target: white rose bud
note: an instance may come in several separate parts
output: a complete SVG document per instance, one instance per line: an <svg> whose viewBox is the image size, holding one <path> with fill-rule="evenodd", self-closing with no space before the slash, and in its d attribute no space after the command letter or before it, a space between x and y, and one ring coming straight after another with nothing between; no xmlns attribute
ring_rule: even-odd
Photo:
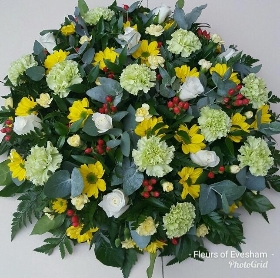
<svg viewBox="0 0 280 278"><path fill-rule="evenodd" d="M227 62L233 55L234 57L234 55L236 51L234 49L230 48L228 50L222 53L217 57L222 58L224 57L226 60Z"/></svg>
<svg viewBox="0 0 280 278"><path fill-rule="evenodd" d="M254 115L255 114L251 111L246 111L248 112L244 112L246 113L244 114L247 119L251 119Z"/></svg>
<svg viewBox="0 0 280 278"><path fill-rule="evenodd" d="M91 41L92 37L92 36L89 37L85 35L81 37L79 41L79 42L81 45L85 43L85 42L89 43Z"/></svg>
<svg viewBox="0 0 280 278"><path fill-rule="evenodd" d="M54 37L53 33L49 33L51 32L47 33L42 36L40 36L39 41L42 46L50 53L53 53L53 49L56 45L55 37Z"/></svg>
<svg viewBox="0 0 280 278"><path fill-rule="evenodd" d="M145 119L148 119L152 117L152 116L153 115L149 114L149 110L150 106L148 104L144 103L143 105L142 103L142 107L137 109L135 114L135 118L136 122L141 122Z"/></svg>
<svg viewBox="0 0 280 278"><path fill-rule="evenodd" d="M83 209L85 204L89 202L89 200L86 194L82 194L76 197L71 197L71 202L75 207L77 210L81 210Z"/></svg>
<svg viewBox="0 0 280 278"><path fill-rule="evenodd" d="M209 232L209 231L206 225L204 224L200 225L198 228L197 226L196 235L198 237L205 237Z"/></svg>
<svg viewBox="0 0 280 278"><path fill-rule="evenodd" d="M50 106L50 105L53 99L52 99L48 93L41 93L39 97L39 98L36 99L36 102L41 106L45 108L51 107Z"/></svg>
<svg viewBox="0 0 280 278"><path fill-rule="evenodd" d="M166 181L161 184L163 189L163 191L168 192L173 191L174 187L172 183L167 181Z"/></svg>
<svg viewBox="0 0 280 278"><path fill-rule="evenodd" d="M42 128L41 123L41 119L36 116L37 115L32 114L31 115L15 117L14 125L13 130L16 134L21 135L30 133L30 131L34 131L35 128L41 129Z"/></svg>
<svg viewBox="0 0 280 278"><path fill-rule="evenodd" d="M154 15L158 15L158 19L157 22L158 24L162 24L168 16L172 13L171 8L165 5L161 5L163 6L158 7L151 11Z"/></svg>
<svg viewBox="0 0 280 278"><path fill-rule="evenodd" d="M4 104L6 109L10 108L8 107L13 108L13 98L11 97L9 97L5 99L5 104Z"/></svg>
<svg viewBox="0 0 280 278"><path fill-rule="evenodd" d="M98 205L103 208L109 218L110 217L114 216L116 218L117 218L125 212L129 207L129 205L127 205L128 201L128 197L124 195L123 191L118 189L114 189L111 193L104 195L102 200Z"/></svg>
<svg viewBox="0 0 280 278"><path fill-rule="evenodd" d="M231 165L230 167L230 171L232 174L236 174L241 170L239 166L237 165Z"/></svg>
<svg viewBox="0 0 280 278"><path fill-rule="evenodd" d="M216 154L214 151L202 150L199 151L195 153L193 153L190 154L191 161L202 167L214 167L219 164L220 160L220 159Z"/></svg>
<svg viewBox="0 0 280 278"><path fill-rule="evenodd" d="M201 70L205 71L209 70L209 69L212 65L212 63L204 59L202 59L197 63L201 66Z"/></svg>
<svg viewBox="0 0 280 278"><path fill-rule="evenodd" d="M201 83L199 79L200 78L194 77L188 77L190 78L186 78L186 79L182 86L180 87L179 92L179 98L183 101L187 101L192 99L196 97L200 94L204 92L204 88Z"/></svg>
<svg viewBox="0 0 280 278"><path fill-rule="evenodd" d="M217 34L211 34L211 40L215 43L224 44L224 42L221 37Z"/></svg>
<svg viewBox="0 0 280 278"><path fill-rule="evenodd" d="M92 115L92 119L95 123L96 128L99 133L103 133L107 131L113 127L112 124L112 119L109 115L105 114L102 114L98 112L97 112Z"/></svg>
<svg viewBox="0 0 280 278"><path fill-rule="evenodd" d="M148 63L150 64L150 68L154 70L158 68L160 64L161 67L165 66L164 65L165 59L161 56L150 55L148 58Z"/></svg>
<svg viewBox="0 0 280 278"><path fill-rule="evenodd" d="M139 41L141 37L141 34L134 29L135 28L129 27L125 27L127 28L124 28L125 33L122 35L118 35L118 39L125 41L127 45L127 48L130 49L138 44ZM123 46L124 48L124 45Z"/></svg>
<svg viewBox="0 0 280 278"><path fill-rule="evenodd" d="M50 208L46 207L43 209L44 214L51 220L53 220L55 216L53 212Z"/></svg>
<svg viewBox="0 0 280 278"><path fill-rule="evenodd" d="M147 34L157 37L161 35L163 33L164 29L161 25L157 25L151 24L150 26L146 27L145 32Z"/></svg>
<svg viewBox="0 0 280 278"><path fill-rule="evenodd" d="M78 134L74 134L74 135L68 138L67 141L68 144L73 147L79 147L81 144L81 140L79 135Z"/></svg>

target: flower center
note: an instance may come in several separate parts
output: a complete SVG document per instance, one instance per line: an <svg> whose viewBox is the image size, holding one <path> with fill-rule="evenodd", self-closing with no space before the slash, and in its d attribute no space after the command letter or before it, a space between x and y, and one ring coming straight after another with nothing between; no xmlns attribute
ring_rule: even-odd
<svg viewBox="0 0 280 278"><path fill-rule="evenodd" d="M93 173L89 173L86 177L88 183L93 184L95 184L97 182L97 178Z"/></svg>

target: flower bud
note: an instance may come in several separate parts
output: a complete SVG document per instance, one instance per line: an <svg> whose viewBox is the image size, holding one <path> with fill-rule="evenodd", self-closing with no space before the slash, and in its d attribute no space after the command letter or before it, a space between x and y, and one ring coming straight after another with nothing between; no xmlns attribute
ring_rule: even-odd
<svg viewBox="0 0 280 278"><path fill-rule="evenodd" d="M248 119L252 118L254 114L252 111L247 111L247 113L246 111L244 115L246 116L247 120Z"/></svg>
<svg viewBox="0 0 280 278"><path fill-rule="evenodd" d="M160 185L162 185L163 191L168 192L173 191L174 187L172 183L167 181L165 181Z"/></svg>
<svg viewBox="0 0 280 278"><path fill-rule="evenodd" d="M74 134L74 135L68 138L67 141L68 144L73 147L79 147L81 144L81 140L79 135L78 134Z"/></svg>
<svg viewBox="0 0 280 278"><path fill-rule="evenodd" d="M232 174L236 174L241 170L239 166L237 165L231 165L230 167L230 171Z"/></svg>

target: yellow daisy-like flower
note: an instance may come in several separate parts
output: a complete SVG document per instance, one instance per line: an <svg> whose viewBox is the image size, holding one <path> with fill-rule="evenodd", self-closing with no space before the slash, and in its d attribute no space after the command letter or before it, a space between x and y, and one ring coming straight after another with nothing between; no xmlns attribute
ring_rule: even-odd
<svg viewBox="0 0 280 278"><path fill-rule="evenodd" d="M236 130L242 130L248 133L249 133L250 124L246 123L246 117L241 115L240 113L236 113L231 117L232 125L230 129L230 132L232 132ZM241 141L243 137L239 135L230 135L227 137L233 141L238 143L239 142Z"/></svg>
<svg viewBox="0 0 280 278"><path fill-rule="evenodd" d="M44 62L44 66L47 70L47 74L49 72L54 65L60 62L64 61L69 54L71 52L65 51L64 51L60 49L59 51L55 50L52 54L48 55Z"/></svg>
<svg viewBox="0 0 280 278"><path fill-rule="evenodd" d="M190 69L190 67L186 65L182 65L181 67L177 67L175 68L175 72L177 77L180 78L181 82L184 83L187 76L188 77L199 77L199 71L198 73L197 68Z"/></svg>
<svg viewBox="0 0 280 278"><path fill-rule="evenodd" d="M10 161L8 164L8 166L12 174L12 178L16 178L20 181L24 180L26 176L26 171L24 166L25 162L23 158L18 154L16 150L12 149L8 158Z"/></svg>
<svg viewBox="0 0 280 278"><path fill-rule="evenodd" d="M33 110L37 104L36 101L34 101L32 97L28 98L29 97L23 97L20 101L15 111L15 115L18 116L25 116L29 115L33 113L33 114L37 114L37 112Z"/></svg>
<svg viewBox="0 0 280 278"><path fill-rule="evenodd" d="M74 101L72 105L69 109L70 112L67 118L70 119L70 123L72 123L81 119L84 119L83 124L88 117L89 115L93 114L93 110L89 108L89 102L87 98L83 98L82 100L78 100Z"/></svg>
<svg viewBox="0 0 280 278"><path fill-rule="evenodd" d="M167 30L172 27L172 25L176 22L174 20L170 19L169 21L165 23L164 28L164 30Z"/></svg>
<svg viewBox="0 0 280 278"><path fill-rule="evenodd" d="M52 210L60 214L64 213L66 211L67 207L67 200L60 198L56 198L58 199L54 199L56 200L52 202Z"/></svg>
<svg viewBox="0 0 280 278"><path fill-rule="evenodd" d="M89 197L93 196L97 199L99 192L100 191L104 192L106 189L106 184L102 177L104 173L104 170L102 165L98 160L95 164L91 164L87 165L85 164L81 165L80 169L79 169L81 173L83 178L84 184L83 194L85 194Z"/></svg>
<svg viewBox="0 0 280 278"><path fill-rule="evenodd" d="M65 36L67 36L71 35L75 33L75 26L73 22L71 24L63 26L61 29L61 33Z"/></svg>
<svg viewBox="0 0 280 278"><path fill-rule="evenodd" d="M123 28L130 27L134 29L135 31L139 31L138 30L137 24L136 24L132 26L131 25L130 21L125 21L127 22L123 23Z"/></svg>
<svg viewBox="0 0 280 278"><path fill-rule="evenodd" d="M106 66L104 60L107 60L113 63L114 63L119 55L118 53L113 50L115 50L112 46L111 48L107 47L106 47L104 51L99 51L99 52L95 54L94 59L93 65L95 66L96 65L99 63L99 67L102 71Z"/></svg>
<svg viewBox="0 0 280 278"><path fill-rule="evenodd" d="M268 104L261 106L257 111L255 118L255 121L251 124L251 128L258 130L258 125L257 116L260 112L261 113L260 122L262 124L266 124L271 122L271 114L268 113L270 108Z"/></svg>
<svg viewBox="0 0 280 278"><path fill-rule="evenodd" d="M140 42L142 43L141 44L137 50L132 54L133 58L137 59L140 58L142 64L147 64L145 65L150 66L148 59L149 56L155 56L159 55L160 52L158 48L158 44L157 41L153 41L149 45L148 40L144 40Z"/></svg>
<svg viewBox="0 0 280 278"><path fill-rule="evenodd" d="M185 167L180 171L179 170L178 174L181 178L179 182L183 186L183 190L181 194L182 199L185 199L188 194L190 194L194 199L199 197L200 187L200 185L196 184L195 184L200 175L202 174L203 170L202 168L196 168L196 169L192 167Z"/></svg>
<svg viewBox="0 0 280 278"><path fill-rule="evenodd" d="M146 119L145 119L136 126L135 130L134 130L137 135L141 137L147 136L149 132L153 129L156 124L160 123L164 122L163 121L162 117L157 117L153 116L152 118ZM168 128L167 124L166 126L165 124L164 126L160 128L155 131L155 135L157 135L160 130L160 129L164 128ZM161 137L164 135L162 134L158 136Z"/></svg>
<svg viewBox="0 0 280 278"><path fill-rule="evenodd" d="M210 68L210 73L212 74L214 72L218 73L222 78L224 76L226 72L229 68L226 64L223 64L217 63L215 66ZM241 83L240 82L240 80L239 80L237 75L239 74L236 72L232 72L232 73L229 79L230 80L237 84Z"/></svg>
<svg viewBox="0 0 280 278"><path fill-rule="evenodd" d="M195 123L190 129L186 126L181 124L178 130L179 131L183 131L185 136L181 136L177 134L174 136L177 141L182 143L182 151L186 154L191 153L195 153L202 149L203 149L207 146L203 143L204 137L202 134L198 134L199 128Z"/></svg>
<svg viewBox="0 0 280 278"><path fill-rule="evenodd" d="M93 232L94 234L97 230L98 232L98 228L92 228L85 232L86 233L81 234L81 233L83 226L84 225L80 225L76 227L72 226L68 227L66 231L66 235L72 239L76 239L78 243L82 243L85 242L89 243L91 240L93 236Z"/></svg>
<svg viewBox="0 0 280 278"><path fill-rule="evenodd" d="M159 249L163 249L166 244L167 246L167 244L159 240L158 240L151 242L149 245L144 248L144 250L150 253L157 253L155 252Z"/></svg>

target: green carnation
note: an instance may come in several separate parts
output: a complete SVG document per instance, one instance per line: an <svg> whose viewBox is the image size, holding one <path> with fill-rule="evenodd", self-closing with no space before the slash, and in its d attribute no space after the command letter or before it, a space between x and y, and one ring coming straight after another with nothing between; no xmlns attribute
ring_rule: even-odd
<svg viewBox="0 0 280 278"><path fill-rule="evenodd" d="M214 140L219 139L222 137L226 137L231 127L231 120L230 118L224 111L216 109L213 109L207 106L201 109L200 113L200 117L198 118L198 122L200 126L201 132L201 133L205 138L206 141L211 142L216 141Z"/></svg>
<svg viewBox="0 0 280 278"><path fill-rule="evenodd" d="M264 140L260 138L256 138L252 136L249 136L243 146L241 146L239 150L240 154L236 157L240 163L240 168L242 168L249 165L249 169L252 174L256 176L265 176L270 168L273 166L274 160L272 156L271 158L271 152L267 144Z"/></svg>
<svg viewBox="0 0 280 278"><path fill-rule="evenodd" d="M150 88L156 85L153 81L157 80L156 79L156 73L144 64L139 65L137 64L131 64L126 67L123 71L120 77L120 84L122 88L123 88L131 94L136 95L137 95L139 91L143 90L145 94L146 93L150 90Z"/></svg>
<svg viewBox="0 0 280 278"><path fill-rule="evenodd" d="M172 53L177 54L181 54L182 57L188 57L194 52L201 49L202 44L201 43L199 39L193 32L182 29L178 29L178 30L174 32L171 36L172 36L172 39L167 41L168 46L168 50Z"/></svg>
<svg viewBox="0 0 280 278"><path fill-rule="evenodd" d="M188 202L183 202L185 203L177 203L177 205L172 205L169 213L165 214L165 216L163 216L163 226L166 231L167 237L171 239L173 238L180 237L190 230L190 229L193 225L194 220L196 215L195 213L195 209L194 205Z"/></svg>
<svg viewBox="0 0 280 278"><path fill-rule="evenodd" d="M70 60L65 60L63 61L55 64L52 68L47 76L46 80L49 87L49 88L53 90L55 94L59 95L62 98L67 97L67 96L70 91L69 87L72 85L76 84L80 84L83 80L80 75L77 62Z"/></svg>
<svg viewBox="0 0 280 278"><path fill-rule="evenodd" d="M36 185L42 185L49 179L50 175L54 172L59 168L62 161L62 155L58 152L57 148L53 147L52 143L49 140L47 143L47 148L43 147L35 146L31 148L31 154L27 158L25 163L26 175L31 182Z"/></svg>
<svg viewBox="0 0 280 278"><path fill-rule="evenodd" d="M90 10L85 14L83 18L84 18L85 22L89 24L90 25L96 25L102 16L104 20L109 21L111 20L114 15L114 12L111 10L107 8L103 7L97 7L95 8Z"/></svg>
<svg viewBox="0 0 280 278"><path fill-rule="evenodd" d="M8 77L11 82L15 87L23 82L18 78L29 68L35 66L38 64L34 59L33 55L29 54L22 56L21 58L17 60L12 62L8 71Z"/></svg>
<svg viewBox="0 0 280 278"><path fill-rule="evenodd" d="M172 146L168 147L165 141L161 141L160 137L152 136L150 138L144 137L138 140L137 144L138 150L133 149L132 154L135 164L138 168L138 170L142 172L146 170L146 175L151 176L162 177L171 171L172 171L172 167L169 166L169 163L173 160L175 148Z"/></svg>
<svg viewBox="0 0 280 278"><path fill-rule="evenodd" d="M268 102L268 95L269 91L266 89L266 85L263 79L261 78L256 77L256 76L253 72L243 79L243 81L244 85L240 91L245 97L249 99L251 104L252 104L252 107L257 109L264 105L264 104Z"/></svg>

